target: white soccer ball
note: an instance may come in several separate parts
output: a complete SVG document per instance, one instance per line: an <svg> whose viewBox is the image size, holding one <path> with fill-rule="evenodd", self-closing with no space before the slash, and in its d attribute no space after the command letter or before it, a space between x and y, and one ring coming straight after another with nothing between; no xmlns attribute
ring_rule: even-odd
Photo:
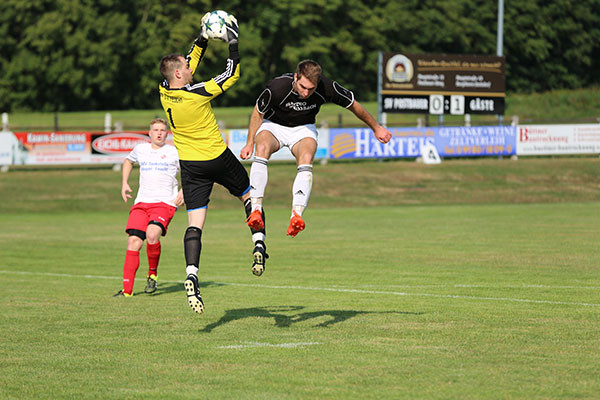
<svg viewBox="0 0 600 400"><path fill-rule="evenodd" d="M226 24L230 19L230 14L224 11L220 10L216 10L211 12L205 22L205 28L207 36L212 39L218 39L223 40L226 36L227 29Z"/></svg>

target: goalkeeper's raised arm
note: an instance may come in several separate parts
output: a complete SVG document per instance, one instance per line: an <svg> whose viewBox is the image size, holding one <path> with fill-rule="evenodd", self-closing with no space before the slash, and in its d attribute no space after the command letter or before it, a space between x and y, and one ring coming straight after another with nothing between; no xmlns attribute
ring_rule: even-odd
<svg viewBox="0 0 600 400"><path fill-rule="evenodd" d="M208 36L205 27L205 23L210 13L206 13L201 20L201 24L202 28L200 34L194 41L188 53L185 58L193 74L201 61L205 53L208 46Z"/></svg>
<svg viewBox="0 0 600 400"><path fill-rule="evenodd" d="M229 15L226 21L226 33L222 39L224 41L229 44L229 57L226 62L226 67L223 73L213 78L215 82L220 88L223 93L237 82L240 76L240 57L238 47L238 32L239 30L237 22L234 16Z"/></svg>

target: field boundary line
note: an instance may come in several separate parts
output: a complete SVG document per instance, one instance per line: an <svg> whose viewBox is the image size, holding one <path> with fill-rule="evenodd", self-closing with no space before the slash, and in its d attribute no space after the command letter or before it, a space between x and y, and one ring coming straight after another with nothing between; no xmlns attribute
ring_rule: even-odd
<svg viewBox="0 0 600 400"><path fill-rule="evenodd" d="M242 342L245 344L231 345L216 346L217 349L234 349L255 348L264 347L287 348L292 348L323 344L320 342L309 342L289 343L273 344L269 343L251 342Z"/></svg>
<svg viewBox="0 0 600 400"><path fill-rule="evenodd" d="M444 288L448 287L461 288L495 288L518 289L564 289L587 290L600 290L600 286L567 286L534 284L512 285L494 285L496 286L480 284L455 284L451 285L443 284L419 285L390 285L385 284L381 285L359 285L359 287L366 288L372 287L383 288ZM343 285L338 287L343 288Z"/></svg>
<svg viewBox="0 0 600 400"><path fill-rule="evenodd" d="M371 290L343 288L314 287L306 286L275 285L253 284L222 282L210 281L217 285L228 286L251 287L255 288L296 290L319 291L362 294L377 294L399 296L408 296L474 300L498 301L541 304L564 305L570 305L592 307L600 307L600 304L592 303L526 299L502 297L470 296L462 295L422 293L415 293L391 291ZM0 274L66 277L75 278L121 280L123 277L94 275L82 275L58 273L38 272L18 271L0 270ZM183 283L183 281L162 280L159 282L168 283ZM137 278L136 281L145 281L145 278Z"/></svg>

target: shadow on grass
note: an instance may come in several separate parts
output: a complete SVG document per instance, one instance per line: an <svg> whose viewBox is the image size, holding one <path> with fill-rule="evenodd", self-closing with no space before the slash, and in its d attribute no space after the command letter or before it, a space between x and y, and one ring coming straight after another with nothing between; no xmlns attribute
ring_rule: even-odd
<svg viewBox="0 0 600 400"><path fill-rule="evenodd" d="M159 283L158 287L155 293L151 294L153 296L159 296L165 294L173 293L178 292L185 292L183 281L182 282L163 284ZM207 282L199 282L199 288L204 288L216 286L225 286L225 284L214 282L209 281ZM134 295L141 294L145 294L143 290L140 291Z"/></svg>
<svg viewBox="0 0 600 400"><path fill-rule="evenodd" d="M425 313L421 312L406 312L398 311L380 312L366 311L344 310L326 310L310 312L298 312L306 307L300 306L282 306L280 307L266 307L248 308L227 310L221 319L199 330L199 332L210 332L216 328L232 321L255 317L267 318L274 319L275 325L281 328L290 327L293 323L297 323L325 316L330 318L324 322L315 325L315 327L328 327L334 324L345 321L358 315L371 314L391 314L414 315L421 315Z"/></svg>

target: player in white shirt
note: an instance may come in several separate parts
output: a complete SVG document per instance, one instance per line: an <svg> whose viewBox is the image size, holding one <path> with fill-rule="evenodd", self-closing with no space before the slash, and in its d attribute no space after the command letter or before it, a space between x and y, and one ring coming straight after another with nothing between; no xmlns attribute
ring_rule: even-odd
<svg viewBox="0 0 600 400"><path fill-rule="evenodd" d="M126 158L122 168L122 185L121 196L125 202L132 197L128 179L135 163L140 164L140 176L138 193L129 214L126 231L129 235L123 273L123 288L114 297L128 297L132 296L135 275L140 264L139 253L143 245L144 240L148 240L146 246L149 268L145 293L153 293L157 287L157 270L161 252L160 237L166 235L168 226L178 206L184 205L182 190L178 190L177 173L179 169L179 160L176 148L165 143L168 135L168 127L166 121L160 117L151 121L149 135L152 143L144 143L136 145Z"/></svg>

